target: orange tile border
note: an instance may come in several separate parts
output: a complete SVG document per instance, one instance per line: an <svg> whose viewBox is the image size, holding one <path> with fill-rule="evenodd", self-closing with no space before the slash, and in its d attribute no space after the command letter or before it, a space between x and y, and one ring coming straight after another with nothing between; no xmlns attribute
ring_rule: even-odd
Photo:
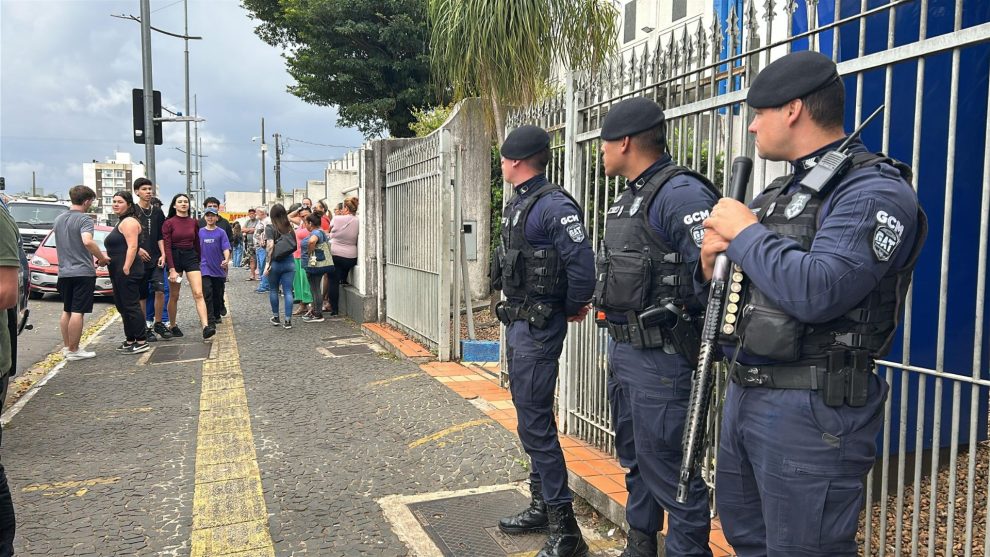
<svg viewBox="0 0 990 557"><path fill-rule="evenodd" d="M577 446L575 447L570 447L564 450L565 454L571 456L577 460L595 460L609 458L611 457L599 451L583 447Z"/></svg>
<svg viewBox="0 0 990 557"><path fill-rule="evenodd" d="M583 478L590 484L601 491L606 494L617 493L625 493L626 491L624 486L613 481L606 476L591 476Z"/></svg>
<svg viewBox="0 0 990 557"><path fill-rule="evenodd" d="M596 471L585 461L568 461L566 464L567 469L580 477L584 478L596 475Z"/></svg>

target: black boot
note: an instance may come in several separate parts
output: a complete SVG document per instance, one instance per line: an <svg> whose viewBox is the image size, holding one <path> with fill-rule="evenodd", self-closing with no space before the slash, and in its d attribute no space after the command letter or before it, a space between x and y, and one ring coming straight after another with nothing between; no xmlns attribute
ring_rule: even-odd
<svg viewBox="0 0 990 557"><path fill-rule="evenodd" d="M620 557L657 557L658 551L657 539L656 534L651 535L635 529L630 529L627 536L627 545Z"/></svg>
<svg viewBox="0 0 990 557"><path fill-rule="evenodd" d="M583 538L575 517L571 502L558 505L548 506L548 511L550 519L550 534L542 550L538 553L536 557L587 557L589 549Z"/></svg>
<svg viewBox="0 0 990 557"><path fill-rule="evenodd" d="M499 520L499 530L509 534L515 534L546 531L549 523L547 508L541 491L542 487L541 482L532 482L531 487L531 501L528 507L516 515Z"/></svg>

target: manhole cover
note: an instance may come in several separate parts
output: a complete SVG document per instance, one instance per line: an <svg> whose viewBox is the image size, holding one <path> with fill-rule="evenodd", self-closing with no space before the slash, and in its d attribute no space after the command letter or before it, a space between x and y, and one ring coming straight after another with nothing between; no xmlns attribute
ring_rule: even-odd
<svg viewBox="0 0 990 557"><path fill-rule="evenodd" d="M420 502L409 504L409 508L432 540L446 557L504 557L509 554L537 551L542 547L546 537L544 533L513 535L507 535L498 530L497 523L500 518L517 513L528 505L529 499L517 490L504 490L494 492Z"/></svg>
<svg viewBox="0 0 990 557"><path fill-rule="evenodd" d="M179 344L174 344L162 346L155 346L147 363L154 364L188 361L193 360L202 360L209 357L212 345L200 342L199 343Z"/></svg>
<svg viewBox="0 0 990 557"><path fill-rule="evenodd" d="M331 352L336 356L346 355L367 354L371 354L375 351L366 345L354 345L352 346L334 346L330 348Z"/></svg>
<svg viewBox="0 0 990 557"><path fill-rule="evenodd" d="M336 341L346 339L363 338L363 334L346 334L344 335L340 335L322 338L321 340L326 341Z"/></svg>

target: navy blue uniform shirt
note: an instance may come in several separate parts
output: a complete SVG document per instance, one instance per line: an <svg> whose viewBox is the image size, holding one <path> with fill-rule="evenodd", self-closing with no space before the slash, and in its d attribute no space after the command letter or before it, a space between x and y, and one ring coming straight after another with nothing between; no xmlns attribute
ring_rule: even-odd
<svg viewBox="0 0 990 557"><path fill-rule="evenodd" d="M584 227L581 221L581 211L573 201L561 191L555 191L539 199L532 208L525 224L524 234L527 241L536 249L552 248L556 250L563 262L567 279L568 288L564 306L566 316L574 315L583 306L590 302L595 286L594 255ZM546 175L541 174L515 187L516 195L509 202L509 206L513 207L523 201L537 185L547 181ZM576 222L581 227L577 234L573 231L573 226ZM543 301L561 301L548 299Z"/></svg>
<svg viewBox="0 0 990 557"><path fill-rule="evenodd" d="M700 248L704 233L702 223L709 215L711 208L718 202L718 196L710 189L695 177L682 173L670 179L654 197L648 208L648 222L651 229L680 254L689 268L694 267L700 256ZM665 154L633 180L629 180L629 187L634 193L660 170L673 163L670 154ZM627 321L624 315L607 312L607 317L610 321L623 323ZM707 298L707 292L698 284L696 290L701 306Z"/></svg>
<svg viewBox="0 0 990 557"><path fill-rule="evenodd" d="M905 183L896 168L884 164L851 171L847 174L822 206L819 215L819 227L809 251L805 251L794 241L780 236L759 223L747 227L731 242L727 252L730 259L741 266L752 284L781 310L805 323L822 323L840 317L876 288L881 278L904 267L915 241L918 207L917 193ZM900 237L889 260L880 260L873 251L873 237L878 225L889 225ZM806 162L838 146L841 141L827 146L793 163L794 175L783 193L791 192L808 170ZM853 141L849 153L868 152L862 142ZM768 363L740 354L739 362L753 364ZM762 201L762 195L753 200L752 207Z"/></svg>

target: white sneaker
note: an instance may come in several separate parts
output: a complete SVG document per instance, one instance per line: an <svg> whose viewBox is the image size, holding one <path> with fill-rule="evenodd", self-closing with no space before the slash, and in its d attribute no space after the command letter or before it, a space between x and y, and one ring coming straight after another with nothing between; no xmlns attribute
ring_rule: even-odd
<svg viewBox="0 0 990 557"><path fill-rule="evenodd" d="M73 361L92 358L96 356L95 352L86 351L82 349L80 349L74 352L70 351L66 351L65 356L66 360Z"/></svg>

